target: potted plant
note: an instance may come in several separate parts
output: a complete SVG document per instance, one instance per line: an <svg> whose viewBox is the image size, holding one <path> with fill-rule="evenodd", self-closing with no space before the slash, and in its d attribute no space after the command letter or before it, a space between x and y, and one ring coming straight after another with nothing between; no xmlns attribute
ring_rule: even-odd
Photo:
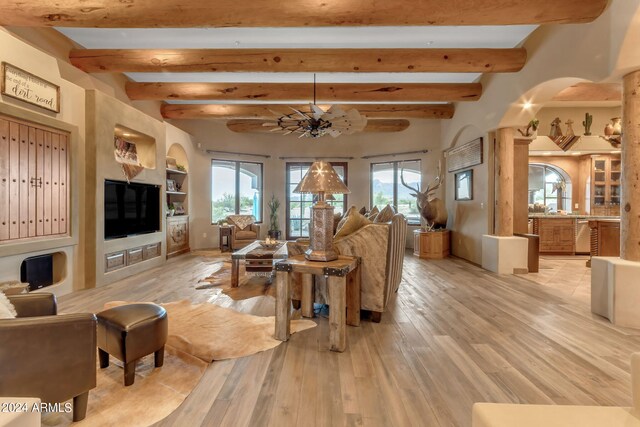
<svg viewBox="0 0 640 427"><path fill-rule="evenodd" d="M167 215L171 217L174 216L175 212L175 207L173 203L169 203L168 206L168 208Z"/></svg>
<svg viewBox="0 0 640 427"><path fill-rule="evenodd" d="M268 204L270 220L270 228L268 231L268 237L275 239L280 239L281 233L278 222L278 210L280 206L280 202L278 198L277 199L273 193L272 196Z"/></svg>

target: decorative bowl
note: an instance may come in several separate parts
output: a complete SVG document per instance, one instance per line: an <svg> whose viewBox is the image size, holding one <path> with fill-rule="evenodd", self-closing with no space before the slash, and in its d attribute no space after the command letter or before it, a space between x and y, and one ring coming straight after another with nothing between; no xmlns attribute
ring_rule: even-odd
<svg viewBox="0 0 640 427"><path fill-rule="evenodd" d="M263 248L272 249L278 246L279 242L272 243L268 243L265 241L261 241L263 240L259 241L260 244Z"/></svg>

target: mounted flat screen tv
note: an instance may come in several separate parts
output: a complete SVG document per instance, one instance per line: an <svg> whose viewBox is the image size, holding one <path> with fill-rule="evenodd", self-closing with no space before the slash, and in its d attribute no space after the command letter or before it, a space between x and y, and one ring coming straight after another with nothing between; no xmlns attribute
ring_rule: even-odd
<svg viewBox="0 0 640 427"><path fill-rule="evenodd" d="M160 187L155 185L122 182L122 181L105 180L104 199L104 209L105 239L112 239L141 234L156 232L160 230Z"/></svg>

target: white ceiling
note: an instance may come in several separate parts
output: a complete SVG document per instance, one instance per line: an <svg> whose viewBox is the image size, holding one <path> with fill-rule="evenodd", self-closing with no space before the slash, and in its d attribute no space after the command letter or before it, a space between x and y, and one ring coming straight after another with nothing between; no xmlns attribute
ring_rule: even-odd
<svg viewBox="0 0 640 427"><path fill-rule="evenodd" d="M537 26L529 25L526 26L459 26L401 27L324 27L302 28L185 28L163 29L134 29L56 28L62 33L87 48L159 49L164 48L323 48L421 48L425 47L444 48L464 47L469 48L511 48L522 42Z"/></svg>

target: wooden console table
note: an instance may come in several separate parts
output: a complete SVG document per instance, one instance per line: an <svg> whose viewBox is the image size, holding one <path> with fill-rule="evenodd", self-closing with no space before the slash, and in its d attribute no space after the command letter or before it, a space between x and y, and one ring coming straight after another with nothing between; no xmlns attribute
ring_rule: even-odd
<svg viewBox="0 0 640 427"><path fill-rule="evenodd" d="M292 273L302 273L302 308L303 316L313 317L313 284L312 275L322 275L328 278L328 284L330 312L329 316L330 332L330 350L341 352L346 349L346 324L359 327L360 321L360 262L358 258L346 256L341 256L336 260L328 262L307 261L302 254L289 258L276 264L276 315L275 338L282 341L287 341L290 336L291 292L291 281Z"/></svg>

